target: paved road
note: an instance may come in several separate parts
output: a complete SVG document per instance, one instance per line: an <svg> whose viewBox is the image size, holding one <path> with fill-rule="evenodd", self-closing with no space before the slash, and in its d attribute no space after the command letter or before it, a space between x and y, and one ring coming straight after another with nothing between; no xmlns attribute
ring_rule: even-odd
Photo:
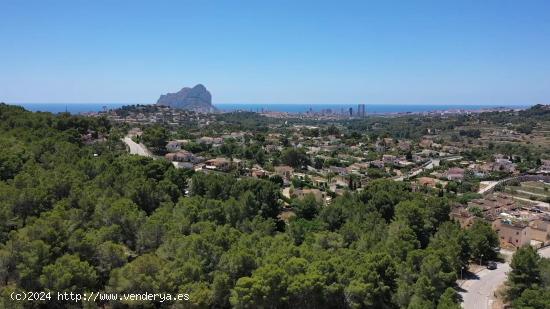
<svg viewBox="0 0 550 309"><path fill-rule="evenodd" d="M480 278L465 281L461 286L465 291L460 293L463 299L462 307L466 309L490 309L494 300L494 293L500 285L501 286L506 280L507 274L511 269L508 263L497 263L497 270L491 270L485 269L476 274ZM550 258L550 247L547 247L538 251L542 257Z"/></svg>
<svg viewBox="0 0 550 309"><path fill-rule="evenodd" d="M479 190L478 193L483 194L487 193L496 186L507 182L511 180L514 180L522 182L531 181L543 181L548 182L550 178L550 176L546 176L538 174L537 175L527 174L522 174L522 175L510 177L496 181L485 181L481 183L488 184L488 186L484 188Z"/></svg>
<svg viewBox="0 0 550 309"><path fill-rule="evenodd" d="M479 279L466 280L461 287L466 291L460 293L463 298L462 306L466 309L490 309L493 301L494 301L494 292L506 279L507 274L510 270L510 267L508 263L497 263L497 269L493 270L484 269L477 274Z"/></svg>
<svg viewBox="0 0 550 309"><path fill-rule="evenodd" d="M422 172L426 170L433 169L434 165L434 164L433 160L430 160L422 167L409 173L409 174L399 177L394 178L393 180L398 181L402 181L406 178L408 179L414 177L415 177Z"/></svg>
<svg viewBox="0 0 550 309"><path fill-rule="evenodd" d="M523 190L517 189L516 188L516 192L523 193L528 195L532 195L542 197L546 197L547 195L531 192Z"/></svg>
<svg viewBox="0 0 550 309"><path fill-rule="evenodd" d="M520 197L516 196L511 196L515 199L520 200L534 204L537 206L548 209L550 209L550 203L540 201L536 201L525 198Z"/></svg>
<svg viewBox="0 0 550 309"><path fill-rule="evenodd" d="M152 157L153 157L152 153L142 144L135 143L130 137L127 136L123 138L123 142L128 146L130 154L135 154L143 156Z"/></svg>
<svg viewBox="0 0 550 309"><path fill-rule="evenodd" d="M495 187L499 182L497 181L484 181L480 182L486 185L484 188L480 188L478 192L479 194L483 194L488 191Z"/></svg>

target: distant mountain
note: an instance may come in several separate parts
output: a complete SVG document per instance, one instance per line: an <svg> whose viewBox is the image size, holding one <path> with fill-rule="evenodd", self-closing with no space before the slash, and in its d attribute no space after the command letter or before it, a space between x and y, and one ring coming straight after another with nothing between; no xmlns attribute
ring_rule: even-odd
<svg viewBox="0 0 550 309"><path fill-rule="evenodd" d="M186 87L175 93L168 93L160 96L156 104L158 105L169 106L173 108L189 110L197 112L206 113L217 112L217 109L211 104L212 98L211 94L204 85L198 84L192 88Z"/></svg>

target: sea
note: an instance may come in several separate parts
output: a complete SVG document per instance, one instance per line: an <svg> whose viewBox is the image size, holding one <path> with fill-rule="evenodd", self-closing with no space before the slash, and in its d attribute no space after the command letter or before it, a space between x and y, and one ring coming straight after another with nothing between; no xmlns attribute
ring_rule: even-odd
<svg viewBox="0 0 550 309"><path fill-rule="evenodd" d="M330 111L337 113L347 113L351 107L354 113L357 112L358 104L297 104L275 103L271 104L249 103L214 103L213 105L222 111L227 112L236 111L269 112L281 112L296 113ZM527 108L531 105L444 105L422 104L365 104L367 114L385 114L408 113L417 113L437 111L444 111L467 110L473 111L480 110L501 108L509 108L520 109ZM135 103L29 103L18 103L14 105L19 105L30 111L36 111L56 113L67 112L73 114L79 114L102 111L121 107L125 105L132 105Z"/></svg>

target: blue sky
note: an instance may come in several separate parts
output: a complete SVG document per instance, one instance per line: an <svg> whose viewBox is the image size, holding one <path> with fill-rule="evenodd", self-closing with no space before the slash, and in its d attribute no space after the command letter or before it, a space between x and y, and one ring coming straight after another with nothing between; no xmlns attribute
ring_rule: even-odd
<svg viewBox="0 0 550 309"><path fill-rule="evenodd" d="M0 101L17 103L30 102L90 102L153 103L161 93L177 91L182 87L202 83L212 92L214 103L360 103L399 104L523 104L550 103L550 1L267 1L34 1L0 0Z"/></svg>

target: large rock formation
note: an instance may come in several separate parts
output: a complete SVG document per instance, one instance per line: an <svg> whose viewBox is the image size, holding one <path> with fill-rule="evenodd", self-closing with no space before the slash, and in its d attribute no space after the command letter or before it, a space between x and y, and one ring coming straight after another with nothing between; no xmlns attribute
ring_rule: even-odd
<svg viewBox="0 0 550 309"><path fill-rule="evenodd" d="M192 88L186 87L175 93L168 93L164 95L161 95L157 102L157 105L169 106L173 108L190 110L192 111L204 113L216 112L217 110L211 103L212 98L210 92L201 83Z"/></svg>

